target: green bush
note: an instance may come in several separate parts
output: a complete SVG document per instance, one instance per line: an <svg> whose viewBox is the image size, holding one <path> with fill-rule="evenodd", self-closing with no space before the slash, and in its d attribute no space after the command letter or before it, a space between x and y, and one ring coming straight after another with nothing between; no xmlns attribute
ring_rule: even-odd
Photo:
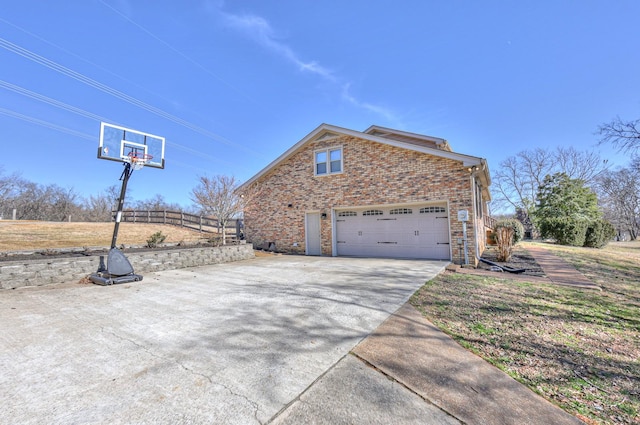
<svg viewBox="0 0 640 425"><path fill-rule="evenodd" d="M579 220L563 217L556 218L549 218L540 222L539 226L542 237L549 237L555 239L557 243L561 245L582 246L585 244L586 232L587 232L588 222L584 220Z"/></svg>
<svg viewBox="0 0 640 425"><path fill-rule="evenodd" d="M150 248L154 248L158 246L158 244L160 244L164 242L167 236L161 233L163 232L159 231L150 236L147 240L147 246Z"/></svg>
<svg viewBox="0 0 640 425"><path fill-rule="evenodd" d="M523 239L524 235L524 227L520 221L516 219L504 219L497 221L494 230L495 233L500 228L509 228L513 229L513 239L512 243L515 245L516 244Z"/></svg>
<svg viewBox="0 0 640 425"><path fill-rule="evenodd" d="M616 231L613 225L606 220L602 219L590 223L586 231L586 235L584 245L585 247L602 248L616 235Z"/></svg>

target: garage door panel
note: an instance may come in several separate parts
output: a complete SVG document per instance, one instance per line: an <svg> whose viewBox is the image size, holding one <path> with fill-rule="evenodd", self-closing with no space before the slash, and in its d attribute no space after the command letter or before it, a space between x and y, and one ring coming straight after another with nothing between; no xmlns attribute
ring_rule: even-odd
<svg viewBox="0 0 640 425"><path fill-rule="evenodd" d="M339 212L336 220L337 254L344 255L382 257L445 259L450 259L448 219L445 206L408 206L404 208L362 208L351 210L347 213ZM340 216L346 213L350 216Z"/></svg>

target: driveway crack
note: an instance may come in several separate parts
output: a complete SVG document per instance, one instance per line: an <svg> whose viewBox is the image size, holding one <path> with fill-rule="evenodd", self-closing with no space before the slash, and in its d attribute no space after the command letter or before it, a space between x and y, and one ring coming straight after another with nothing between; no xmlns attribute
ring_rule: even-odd
<svg viewBox="0 0 640 425"><path fill-rule="evenodd" d="M259 407L258 403L250 399L244 395L236 392L228 386L219 382L214 382L211 376L205 374L194 370L185 365L185 364L174 358L170 358L171 361L190 374L204 378L212 385L216 385L222 387L233 396L242 399L252 406L254 411L254 417L259 424L262 425L264 424L258 419ZM157 354L144 345L141 344L133 339L122 336L111 330L101 327L101 331L104 333L108 333L113 336L119 339L130 343L142 350L151 356L158 359L167 360L167 357Z"/></svg>
<svg viewBox="0 0 640 425"><path fill-rule="evenodd" d="M468 423L459 418L451 412L447 411L446 409L427 397L421 394L410 386L401 381L397 379L392 375L388 373L383 370L359 355L352 351L348 353L363 363L368 367L372 369L381 374L391 381L403 387L407 390L421 399L425 402L435 407L451 417L455 419L461 423L461 425L466 425Z"/></svg>

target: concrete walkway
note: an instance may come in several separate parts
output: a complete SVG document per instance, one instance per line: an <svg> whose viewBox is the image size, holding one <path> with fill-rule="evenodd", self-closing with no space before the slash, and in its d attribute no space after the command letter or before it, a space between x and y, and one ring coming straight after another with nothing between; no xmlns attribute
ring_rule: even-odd
<svg viewBox="0 0 640 425"><path fill-rule="evenodd" d="M560 258L545 248L538 246L527 246L526 249L531 255L543 270L546 276L555 284L580 288L587 289L601 290L601 288L586 277L573 266L566 261Z"/></svg>
<svg viewBox="0 0 640 425"><path fill-rule="evenodd" d="M540 283L562 285L581 289L602 290L599 286L586 277L573 266L566 261L557 256L551 251L543 247L535 245L527 245L524 249L533 257L543 271L546 276L534 276L525 274L499 273L479 268L465 268L458 266L451 265L447 268L458 273L506 278L513 280Z"/></svg>
<svg viewBox="0 0 640 425"><path fill-rule="evenodd" d="M416 406L390 404L389 391L381 393L382 384L352 385L347 392L339 382L353 382L352 376L341 371L341 380L336 380L331 373L322 377L295 402L279 415L273 424L286 425L306 423L324 424L345 423L380 423L517 425L536 424L575 425L584 423L550 403L487 362L466 350L428 321L410 304L406 303L354 349L340 364L357 364L350 357L360 360L372 370L386 376L387 385L416 395L424 401L423 408L431 407L431 411L415 416ZM362 417L362 399L370 399L377 394L386 396L377 400L377 404L389 406L381 410L377 406L370 411L378 416ZM399 415L392 418L381 415L381 411ZM399 414L398 410L410 417L409 422Z"/></svg>

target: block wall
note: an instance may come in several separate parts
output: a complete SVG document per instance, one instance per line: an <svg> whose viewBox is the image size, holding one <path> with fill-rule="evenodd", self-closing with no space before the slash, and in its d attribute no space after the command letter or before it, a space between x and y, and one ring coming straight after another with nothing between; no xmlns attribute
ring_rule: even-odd
<svg viewBox="0 0 640 425"><path fill-rule="evenodd" d="M0 262L0 289L13 289L29 286L38 286L77 281L97 271L100 265L100 255L85 257L56 258L18 261L6 261ZM240 244L217 247L175 249L125 253L137 274L167 270L223 263L254 258L253 246L249 244Z"/></svg>

